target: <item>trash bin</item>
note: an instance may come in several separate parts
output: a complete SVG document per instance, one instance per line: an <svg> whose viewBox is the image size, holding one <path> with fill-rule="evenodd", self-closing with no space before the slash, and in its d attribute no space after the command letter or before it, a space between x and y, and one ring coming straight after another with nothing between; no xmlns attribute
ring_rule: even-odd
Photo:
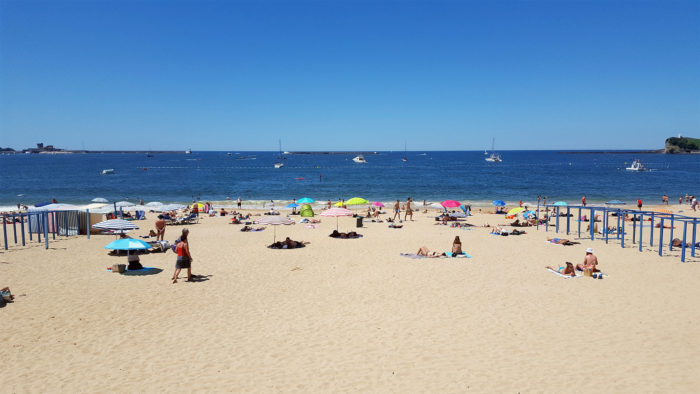
<svg viewBox="0 0 700 394"><path fill-rule="evenodd" d="M358 216L357 218L356 227L360 228L363 227L363 218L362 216Z"/></svg>

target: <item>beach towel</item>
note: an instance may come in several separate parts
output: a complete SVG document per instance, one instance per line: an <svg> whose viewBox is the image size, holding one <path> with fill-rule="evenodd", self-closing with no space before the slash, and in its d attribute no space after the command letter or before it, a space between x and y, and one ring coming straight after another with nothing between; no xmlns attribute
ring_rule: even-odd
<svg viewBox="0 0 700 394"><path fill-rule="evenodd" d="M455 256L454 257L458 258L471 258L472 256L463 251L459 254ZM452 252L445 252L446 256L449 257L453 257Z"/></svg>
<svg viewBox="0 0 700 394"><path fill-rule="evenodd" d="M420 255L413 253L401 253L400 256L405 257L413 259L421 259L426 258L430 259L443 258L451 258L451 252L447 252L446 251L445 256L426 256ZM467 254L463 251L462 254L456 256L456 258L471 258L472 256Z"/></svg>
<svg viewBox="0 0 700 394"><path fill-rule="evenodd" d="M582 273L577 271L575 276L565 275L555 270L547 268L547 270L565 279L582 277L583 275Z"/></svg>
<svg viewBox="0 0 700 394"><path fill-rule="evenodd" d="M574 242L570 241L566 243L562 244L557 243L555 242L549 241L545 241L547 244L554 245L570 246L573 245L580 244L580 242Z"/></svg>

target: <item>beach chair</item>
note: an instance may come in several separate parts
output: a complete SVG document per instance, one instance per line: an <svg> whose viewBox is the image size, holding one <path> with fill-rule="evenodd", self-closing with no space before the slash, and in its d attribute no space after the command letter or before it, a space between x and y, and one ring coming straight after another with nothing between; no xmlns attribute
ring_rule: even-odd
<svg viewBox="0 0 700 394"><path fill-rule="evenodd" d="M184 223L182 224L197 224L199 216L193 213L184 219Z"/></svg>

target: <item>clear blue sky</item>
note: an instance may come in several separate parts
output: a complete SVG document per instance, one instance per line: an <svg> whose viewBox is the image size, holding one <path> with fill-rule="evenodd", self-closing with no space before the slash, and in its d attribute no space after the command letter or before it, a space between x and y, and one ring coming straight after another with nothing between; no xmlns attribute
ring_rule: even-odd
<svg viewBox="0 0 700 394"><path fill-rule="evenodd" d="M403 150L405 141L409 150L489 150L494 136L497 149L613 149L662 148L664 138L678 134L700 137L700 1L264 1L260 2L226 1L0 1L0 146L20 149L42 142L73 149L276 150L280 138L284 150Z"/></svg>

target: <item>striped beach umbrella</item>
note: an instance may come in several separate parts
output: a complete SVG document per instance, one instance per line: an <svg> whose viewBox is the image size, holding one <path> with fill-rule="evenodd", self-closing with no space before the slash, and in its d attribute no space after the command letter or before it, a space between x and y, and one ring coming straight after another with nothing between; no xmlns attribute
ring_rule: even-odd
<svg viewBox="0 0 700 394"><path fill-rule="evenodd" d="M133 222L121 219L112 219L104 221L95 224L91 226L97 229L111 231L121 231L126 230L139 229L139 227L135 224Z"/></svg>
<svg viewBox="0 0 700 394"><path fill-rule="evenodd" d="M350 210L343 208L332 208L326 210L321 213L321 216L332 217L336 217L337 224L336 229L337 231L338 227L338 217L343 216L353 216L354 212Z"/></svg>
<svg viewBox="0 0 700 394"><path fill-rule="evenodd" d="M256 221L257 225L258 224L272 225L273 227L273 243L276 242L276 229L277 228L273 226L281 225L286 225L295 224L294 220L292 220L286 217L278 215L267 215Z"/></svg>

